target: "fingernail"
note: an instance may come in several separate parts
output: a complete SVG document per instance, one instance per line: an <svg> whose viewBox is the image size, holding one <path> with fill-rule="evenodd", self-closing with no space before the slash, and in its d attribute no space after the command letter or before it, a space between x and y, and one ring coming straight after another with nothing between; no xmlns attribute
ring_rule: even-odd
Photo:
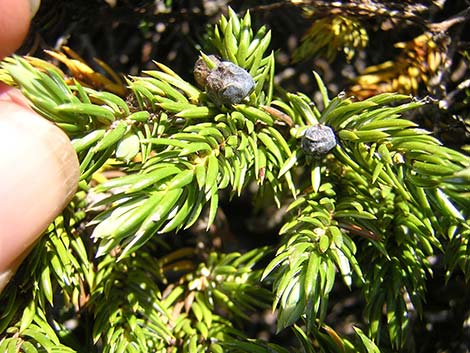
<svg viewBox="0 0 470 353"><path fill-rule="evenodd" d="M53 135L49 132L44 132L44 139L48 141L54 135L56 142L53 149L51 149L51 158L55 158L59 166L62 166L57 170L61 173L60 179L63 181L66 192L64 200L64 208L69 202L75 194L77 189L79 177L79 164L77 156L73 148L64 149L64 146L71 146L70 140L63 131L59 130L56 126L53 127L56 131Z"/></svg>
<svg viewBox="0 0 470 353"><path fill-rule="evenodd" d="M56 188L58 192L63 198L62 203L57 203L56 217L68 203L76 192L79 176L79 165L77 156L66 134L56 126L42 118L38 117L24 122L20 124L25 131L29 131L32 135L36 136L39 145L48 146L47 152L42 155L31 149L30 153L37 154L35 164L31 163L31 168L37 168L41 165L55 172L50 175L51 181L55 180L55 185L50 186ZM25 143L25 155L28 149ZM36 114L28 113L29 116ZM49 189L49 194L53 191ZM35 145L31 142L31 146Z"/></svg>
<svg viewBox="0 0 470 353"><path fill-rule="evenodd" d="M30 5L31 17L32 19L35 16L39 9L40 8L41 0L29 0Z"/></svg>

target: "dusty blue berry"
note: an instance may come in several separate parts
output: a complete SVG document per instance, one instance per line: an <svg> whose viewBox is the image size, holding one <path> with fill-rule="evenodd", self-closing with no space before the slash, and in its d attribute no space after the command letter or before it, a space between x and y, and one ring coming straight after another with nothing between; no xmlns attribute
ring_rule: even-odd
<svg viewBox="0 0 470 353"><path fill-rule="evenodd" d="M336 138L333 129L329 126L318 124L319 125L310 126L305 132L304 136L302 137L301 144L302 149L308 154L316 156L321 156L327 153L336 146Z"/></svg>
<svg viewBox="0 0 470 353"><path fill-rule="evenodd" d="M218 105L227 104L236 104L241 102L253 90L255 83L252 77L247 71L231 62L223 61L213 61L218 65L210 71L201 57L196 63L194 72L196 80L206 91L210 98Z"/></svg>

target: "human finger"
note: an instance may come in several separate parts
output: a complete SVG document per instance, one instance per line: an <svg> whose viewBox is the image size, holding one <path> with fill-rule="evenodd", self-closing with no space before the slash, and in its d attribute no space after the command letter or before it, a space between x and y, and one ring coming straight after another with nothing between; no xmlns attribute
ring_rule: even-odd
<svg viewBox="0 0 470 353"><path fill-rule="evenodd" d="M79 177L79 166L76 154L67 136L57 127L39 116L30 109L8 101L0 101L0 259L0 291L1 291L38 237L64 208L75 193Z"/></svg>

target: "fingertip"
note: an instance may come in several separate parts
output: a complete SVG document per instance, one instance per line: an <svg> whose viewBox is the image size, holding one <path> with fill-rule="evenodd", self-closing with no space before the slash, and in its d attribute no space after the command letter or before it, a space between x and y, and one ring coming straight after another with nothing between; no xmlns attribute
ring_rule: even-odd
<svg viewBox="0 0 470 353"><path fill-rule="evenodd" d="M0 59L11 54L20 47L22 42L27 35L30 23L32 7L29 1L25 0L0 0Z"/></svg>
<svg viewBox="0 0 470 353"><path fill-rule="evenodd" d="M76 190L79 177L79 166L76 154L67 136L57 127L39 116L31 110L13 103L0 100L0 172L2 176L0 187L0 252L0 274L11 272L41 234L72 198Z"/></svg>

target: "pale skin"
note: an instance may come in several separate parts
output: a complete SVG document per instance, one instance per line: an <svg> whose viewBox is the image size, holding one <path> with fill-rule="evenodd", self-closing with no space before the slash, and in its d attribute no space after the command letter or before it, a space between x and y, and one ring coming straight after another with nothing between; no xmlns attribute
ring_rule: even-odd
<svg viewBox="0 0 470 353"><path fill-rule="evenodd" d="M67 136L58 128L35 113L18 91L0 84L0 292L4 289L20 264L28 254L35 243L54 218L61 213L76 191L79 175L79 164L74 150ZM0 59L14 52L21 44L28 30L33 6L26 0L0 0Z"/></svg>

